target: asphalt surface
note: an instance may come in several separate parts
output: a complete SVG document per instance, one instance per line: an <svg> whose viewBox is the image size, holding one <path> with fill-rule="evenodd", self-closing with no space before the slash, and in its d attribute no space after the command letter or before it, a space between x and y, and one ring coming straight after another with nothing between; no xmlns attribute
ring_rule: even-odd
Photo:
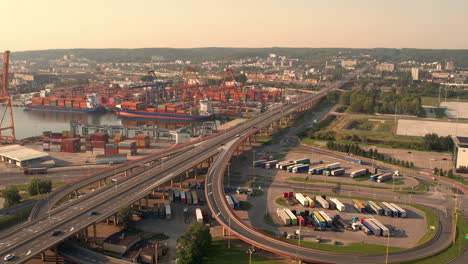
<svg viewBox="0 0 468 264"><path fill-rule="evenodd" d="M3 263L23 263L45 250L60 243L80 230L93 224L102 221L116 213L119 208L135 202L142 198L159 186L212 156L216 155L221 149L222 145L230 139L243 137L247 131L257 131L257 127L261 128L275 121L296 111L298 104L292 104L273 109L251 119L229 130L211 137L204 141L195 143L194 147L158 166L149 167L144 170L124 179L120 182L100 188L65 205L54 209L45 215L31 221L11 231L0 234L0 257L2 261L5 255L12 254L16 256L14 260ZM322 93L313 95L303 100L302 102L309 101L325 95ZM58 236L51 235L55 231L61 232ZM339 84L329 86L330 90ZM93 210L98 214L92 215ZM109 170L112 176L113 170Z"/></svg>

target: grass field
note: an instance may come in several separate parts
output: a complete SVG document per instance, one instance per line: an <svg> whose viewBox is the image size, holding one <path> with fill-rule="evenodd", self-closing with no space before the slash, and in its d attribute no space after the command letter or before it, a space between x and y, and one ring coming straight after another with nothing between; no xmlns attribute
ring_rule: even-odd
<svg viewBox="0 0 468 264"><path fill-rule="evenodd" d="M19 185L14 185L18 190L20 193L21 199L22 201L32 199L38 198L45 194L40 195L30 196L28 192L28 190L29 184L17 184ZM53 182L52 185L52 190L55 190L66 184L63 182Z"/></svg>
<svg viewBox="0 0 468 264"><path fill-rule="evenodd" d="M250 210L253 207L252 204L246 201L240 201L239 204L240 209L246 211Z"/></svg>
<svg viewBox="0 0 468 264"><path fill-rule="evenodd" d="M337 252L344 253L351 253L374 254L386 254L386 246L382 245L371 244L363 243L351 243L347 245L339 245L325 244L314 242L306 241L302 241L299 243L303 246L321 250ZM405 248L389 247L389 252L395 252L405 250ZM297 245L298 241L296 240L286 240Z"/></svg>
<svg viewBox="0 0 468 264"><path fill-rule="evenodd" d="M315 183L319 182L321 183L338 184L352 186L368 188L385 189L391 189L391 187L378 186L362 184L358 184L343 182L332 181L328 181L317 179L310 179L306 180L305 178L294 177L289 179L299 182L306 182Z"/></svg>
<svg viewBox="0 0 468 264"><path fill-rule="evenodd" d="M459 214L457 220L457 234L456 238L455 243L451 244L448 248L437 254L430 257L415 261L403 263L406 264L432 264L447 263L459 255L467 247L468 243L468 239L465 238L465 235L468 234L468 226L464 220L463 215Z"/></svg>
<svg viewBox="0 0 468 264"><path fill-rule="evenodd" d="M214 238L211 244L206 253L206 257L202 260L204 264L215 264L224 263L228 264L249 263L249 254L245 251L234 247L228 248L227 242L223 240L218 238ZM252 263L259 264L281 264L281 262L274 261L259 257L254 253L252 256Z"/></svg>
<svg viewBox="0 0 468 264"><path fill-rule="evenodd" d="M280 197L275 200L276 204L278 204L278 205L287 207L288 205L288 203L282 198Z"/></svg>
<svg viewBox="0 0 468 264"><path fill-rule="evenodd" d="M268 214L265 214L263 218L264 222L270 225L275 225L275 224L271 216L267 213Z"/></svg>
<svg viewBox="0 0 468 264"><path fill-rule="evenodd" d="M22 222L27 220L32 209L32 206L23 209L12 214L0 217L0 230L2 230Z"/></svg>
<svg viewBox="0 0 468 264"><path fill-rule="evenodd" d="M384 183L391 185L402 185L404 184L404 180L398 179L397 180L391 181L385 181Z"/></svg>

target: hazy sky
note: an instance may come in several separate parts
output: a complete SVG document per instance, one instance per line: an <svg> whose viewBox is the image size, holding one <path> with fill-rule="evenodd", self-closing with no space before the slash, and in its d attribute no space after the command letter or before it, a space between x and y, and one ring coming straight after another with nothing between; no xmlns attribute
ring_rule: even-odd
<svg viewBox="0 0 468 264"><path fill-rule="evenodd" d="M371 48L375 47L468 49L468 0L285 0L79 0L0 0L0 50L9 49L13 51L43 49L70 48L132 48L155 47L266 47L278 46L289 47L334 47Z"/></svg>

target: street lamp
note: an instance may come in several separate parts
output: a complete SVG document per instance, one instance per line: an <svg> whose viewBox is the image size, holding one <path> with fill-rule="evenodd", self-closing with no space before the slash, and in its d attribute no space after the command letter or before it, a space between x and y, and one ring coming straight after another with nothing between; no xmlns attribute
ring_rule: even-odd
<svg viewBox="0 0 468 264"><path fill-rule="evenodd" d="M118 182L117 184L118 180L114 178L110 180L113 182L115 182L115 190L117 193L117 188Z"/></svg>
<svg viewBox="0 0 468 264"><path fill-rule="evenodd" d="M248 253L249 253L249 264L253 263L252 262L252 255L254 252L255 251L251 248L250 248L245 252Z"/></svg>

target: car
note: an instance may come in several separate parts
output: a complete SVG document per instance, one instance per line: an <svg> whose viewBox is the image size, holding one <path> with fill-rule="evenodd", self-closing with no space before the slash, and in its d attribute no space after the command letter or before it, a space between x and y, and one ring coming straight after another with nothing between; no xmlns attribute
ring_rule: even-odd
<svg viewBox="0 0 468 264"><path fill-rule="evenodd" d="M9 261L13 260L15 257L15 255L13 254L7 254L4 258L4 260Z"/></svg>
<svg viewBox="0 0 468 264"><path fill-rule="evenodd" d="M97 215L97 212L96 211L92 211L91 210L90 215Z"/></svg>
<svg viewBox="0 0 468 264"><path fill-rule="evenodd" d="M447 160L447 158L443 158L442 160Z"/></svg>
<svg viewBox="0 0 468 264"><path fill-rule="evenodd" d="M57 236L62 233L60 232L62 231L57 230L52 232L52 236Z"/></svg>

